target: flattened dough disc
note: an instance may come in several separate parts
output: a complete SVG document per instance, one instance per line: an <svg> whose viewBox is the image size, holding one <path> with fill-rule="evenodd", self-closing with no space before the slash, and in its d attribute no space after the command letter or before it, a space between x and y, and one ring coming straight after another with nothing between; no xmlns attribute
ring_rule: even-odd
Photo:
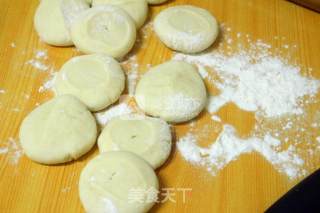
<svg viewBox="0 0 320 213"><path fill-rule="evenodd" d="M155 169L162 165L168 159L171 149L171 133L169 125L164 121L160 119L134 114L118 116L110 121L103 130L98 140L98 144L100 152L115 151L121 150L135 153L144 159Z"/></svg>
<svg viewBox="0 0 320 213"><path fill-rule="evenodd" d="M162 11L155 19L154 24L154 28L156 33L160 39L165 45L174 50L179 51L186 53L197 53L202 51L206 49L211 46L216 39L218 35L218 25L216 19L208 11L201 8L196 7L192 6L175 6Z"/></svg>
<svg viewBox="0 0 320 213"><path fill-rule="evenodd" d="M126 213L140 213L147 212L154 204L154 202L149 202L144 195L145 192L157 191L159 187L158 184L158 180L154 171L143 159L132 153L128 152L107 152L96 157L87 164L81 173L79 184L79 191L81 200L86 212L95 213L109 212ZM138 201L135 192L142 192L142 198L138 194Z"/></svg>
<svg viewBox="0 0 320 213"><path fill-rule="evenodd" d="M205 106L207 99L206 89L203 81L194 66L186 62L170 61L152 68L141 78L137 85L135 96L138 106L145 112L150 115L161 118L169 122L179 123L190 120L198 115L202 111Z"/></svg>
<svg viewBox="0 0 320 213"><path fill-rule="evenodd" d="M92 5L95 6L106 4L109 4L117 6L123 9L132 17L135 22L137 29L141 27L143 25L147 18L148 14L148 5L146 1L147 0L93 0Z"/></svg>
<svg viewBox="0 0 320 213"><path fill-rule="evenodd" d="M87 109L85 105L73 96L66 95L64 96L60 96L45 103L34 110L24 119L20 128L20 141L25 154L31 159L37 162L45 164L55 164L67 162L78 158L89 151L95 143L97 135L97 128L95 120L92 114Z"/></svg>
<svg viewBox="0 0 320 213"><path fill-rule="evenodd" d="M118 7L110 5L104 5L91 8L80 15L73 23L71 29L71 36L74 43L79 50L87 54L96 53L103 53L116 58L120 59L128 53L132 48L136 39L136 28L133 20L124 10Z"/></svg>
<svg viewBox="0 0 320 213"><path fill-rule="evenodd" d="M87 55L75 57L64 64L57 76L55 83L55 91L58 95L69 94L73 95L79 98L82 102L86 104L91 111L97 111L103 109L117 101L123 91L125 84L125 77L122 69L119 63L111 57L101 54L94 54L90 55Z"/></svg>

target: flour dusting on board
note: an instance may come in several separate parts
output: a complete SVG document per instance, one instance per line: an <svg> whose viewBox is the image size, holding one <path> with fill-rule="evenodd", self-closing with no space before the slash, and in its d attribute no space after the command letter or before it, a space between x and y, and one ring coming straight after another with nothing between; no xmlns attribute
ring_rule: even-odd
<svg viewBox="0 0 320 213"><path fill-rule="evenodd" d="M30 65L34 68L40 71L45 71L49 70L51 66L46 62L48 58L47 50L36 50L34 57L26 62L27 65Z"/></svg>
<svg viewBox="0 0 320 213"><path fill-rule="evenodd" d="M250 36L238 33L235 40L229 36L230 28L226 28L223 42L219 44L219 48L212 51L196 55L189 55L177 53L173 56L173 60L182 60L196 65L200 74L210 86L216 88L220 93L210 95L207 109L216 125L222 126L222 130L208 148L201 147L198 143L203 127L197 130L194 123L189 125L190 131L176 142L178 149L185 160L195 165L204 167L214 175L223 168L243 154L255 152L261 155L280 172L287 175L289 179L301 178L307 174L305 167L307 163L304 159L306 155L310 157L317 153L320 147L317 142L318 138L314 138L308 129L312 128L307 118L307 112L305 108L309 105L317 102L317 96L320 86L320 81L302 74L302 69L297 65L290 64L287 58L280 56L281 50L278 55L271 51L272 46L259 40L253 41ZM216 115L221 108L231 102L235 103L240 109L254 113L256 122L254 129L248 137L242 139L238 136L234 127L223 123L222 119ZM244 45L236 40L245 37L248 44ZM290 46L286 44L282 48L290 50ZM305 150L298 148L303 143ZM237 45L233 45L233 41L237 41ZM295 135L294 139L289 135Z"/></svg>
<svg viewBox="0 0 320 213"><path fill-rule="evenodd" d="M16 165L19 163L20 159L23 154L23 151L21 147L20 146L19 142L14 139L15 138L9 137L7 141L4 144L4 146L0 147L0 155L6 155L8 159L10 164L15 165Z"/></svg>
<svg viewBox="0 0 320 213"><path fill-rule="evenodd" d="M224 125L223 130L213 144L208 148L202 148L197 144L197 140L195 136L191 134L189 134L179 140L177 146L183 157L189 162L193 164L206 167L208 171L215 175L217 171L224 168L229 163L237 159L241 155L247 153L256 152L260 154L280 171L285 174L291 179L297 178L306 174L306 172L302 167L304 162L295 152L295 146L289 146L286 150L281 150L281 142L277 139L267 134L262 138L253 137L246 139L242 139L237 136L233 127L229 125Z"/></svg>

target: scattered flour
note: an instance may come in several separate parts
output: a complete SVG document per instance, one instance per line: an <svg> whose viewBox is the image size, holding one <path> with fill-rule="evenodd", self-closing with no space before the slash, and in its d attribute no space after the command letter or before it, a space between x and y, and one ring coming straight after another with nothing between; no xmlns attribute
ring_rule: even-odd
<svg viewBox="0 0 320 213"><path fill-rule="evenodd" d="M0 89L0 94L5 94L6 92L6 90L4 89Z"/></svg>
<svg viewBox="0 0 320 213"><path fill-rule="evenodd" d="M6 154L9 160L9 163L13 165L17 165L18 164L20 159L23 154L22 148L21 148L19 144L14 138L10 137L10 139L9 137L6 143L5 141L5 147L1 147L0 150L0 155Z"/></svg>
<svg viewBox="0 0 320 213"><path fill-rule="evenodd" d="M136 56L131 56L133 57L129 57L128 60L127 60L122 63L127 69L126 73L127 75L127 87L129 95L132 96L134 95L135 89L137 82L137 80L139 76L139 64L138 64Z"/></svg>
<svg viewBox="0 0 320 213"><path fill-rule="evenodd" d="M38 90L39 93L46 92L44 91L52 90L55 82L56 74L57 73L52 72L50 78L41 85Z"/></svg>
<svg viewBox="0 0 320 213"><path fill-rule="evenodd" d="M242 154L254 152L260 153L260 154L281 172L287 175L291 180L302 176L306 174L306 171L301 167L304 165L304 161L295 153L295 146L290 146L285 150L280 150L281 146L281 142L277 139L267 134L262 138L253 137L246 139L241 139L237 136L233 127L229 125L225 125L222 131L214 143L208 148L202 148L197 145L197 140L195 136L191 134L189 134L179 140L177 144L178 149L184 158L189 162L193 164L205 167L213 174L222 169L229 163L237 159Z"/></svg>
<svg viewBox="0 0 320 213"><path fill-rule="evenodd" d="M48 58L48 55L47 50L36 50L34 58L31 59L26 62L26 64L30 65L35 68L41 71L46 71L50 69L50 66L45 63L44 60L45 62Z"/></svg>
<svg viewBox="0 0 320 213"><path fill-rule="evenodd" d="M198 65L198 71L202 78L204 79L208 77L209 75L207 71L204 66L200 65Z"/></svg>
<svg viewBox="0 0 320 213"><path fill-rule="evenodd" d="M298 104L302 97L308 96L312 97L317 93L320 86L320 81L303 77L300 73L300 67L287 64L283 58L271 56L265 48L268 45L258 41L253 48L247 51L243 50L233 55L229 56L222 53L216 52L207 53L202 55L195 55L191 56L178 53L174 57L175 60L183 60L209 67L213 70L215 70L221 79L221 82L216 81L215 85L220 91L220 95L209 98L208 111L212 113L217 111L221 107L229 102L233 102L239 107L244 110L251 111L256 111L260 115L268 117L274 117L292 113L299 114L303 112L302 107Z"/></svg>
<svg viewBox="0 0 320 213"><path fill-rule="evenodd" d="M200 147L196 142L208 134L204 126L196 127L194 123L190 124L189 134L178 140L177 147L183 157L192 164L202 166L214 174L225 167L230 162L237 159L242 154L256 152L260 154L281 172L285 174L291 179L301 178L307 174L306 167L310 162L302 160L316 153L320 146L315 144L312 134L307 131L310 127L318 128L317 121L309 122L306 105L317 102L316 97L320 87L320 81L309 77L303 75L300 66L289 64L288 59L278 56L284 51L276 47L275 52L270 51L272 46L259 40L254 41L249 34L245 35L238 33L231 39L228 33L224 33L223 42L219 43L218 48L212 51L196 55L189 55L177 53L173 56L173 60L182 60L196 65L200 74L204 79L208 79L207 83L219 90L218 95L210 95L207 108L213 120L221 123L221 119L214 114L227 103L233 102L241 109L255 113L256 124L247 139L242 139L237 136L233 127L225 124L222 131L218 137L209 148ZM231 46L235 39L242 37L241 41L246 40L247 44L239 42ZM283 48L287 51L291 51L291 46L286 44ZM303 143L305 149L298 148L298 145ZM209 131L213 132L217 130L210 127ZM224 32L231 32L229 28ZM320 144L320 135L317 139Z"/></svg>
<svg viewBox="0 0 320 213"><path fill-rule="evenodd" d="M71 187L65 187L61 189L62 194L63 193L66 193L71 191Z"/></svg>
<svg viewBox="0 0 320 213"><path fill-rule="evenodd" d="M4 148L0 148L0 154L6 154L8 151L9 150L8 147L2 147Z"/></svg>
<svg viewBox="0 0 320 213"><path fill-rule="evenodd" d="M105 111L101 112L95 113L95 117L96 117L98 123L102 126L106 125L112 118L122 115L129 114L133 112L133 110L130 106L125 103L121 103L118 105L116 105L106 109Z"/></svg>
<svg viewBox="0 0 320 213"><path fill-rule="evenodd" d="M15 46L17 45L13 42L9 44L11 45L10 46L13 48L17 47Z"/></svg>
<svg viewBox="0 0 320 213"><path fill-rule="evenodd" d="M211 116L211 118L212 120L217 122L221 122L221 118L219 116L215 115Z"/></svg>

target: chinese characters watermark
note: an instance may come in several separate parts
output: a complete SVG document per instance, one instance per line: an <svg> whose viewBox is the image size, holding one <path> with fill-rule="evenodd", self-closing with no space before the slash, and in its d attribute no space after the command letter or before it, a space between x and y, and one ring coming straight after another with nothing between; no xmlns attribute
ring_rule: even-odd
<svg viewBox="0 0 320 213"><path fill-rule="evenodd" d="M175 203L178 202L178 198L179 196L181 203L186 203L187 197L191 194L192 190L192 188L163 188L159 190L153 187L151 187L146 189L142 188L133 188L129 190L128 197L128 202L131 203L155 203L153 202L160 203L171 202Z"/></svg>

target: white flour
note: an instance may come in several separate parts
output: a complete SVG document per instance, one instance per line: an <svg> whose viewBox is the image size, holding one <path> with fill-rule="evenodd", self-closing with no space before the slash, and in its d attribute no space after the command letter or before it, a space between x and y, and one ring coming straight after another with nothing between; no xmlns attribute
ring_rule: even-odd
<svg viewBox="0 0 320 213"><path fill-rule="evenodd" d="M20 159L23 154L22 148L21 148L19 144L14 138L10 137L5 143L5 147L1 147L0 150L0 155L2 155L6 154L9 160L9 163L13 165L17 165L18 164Z"/></svg>
<svg viewBox="0 0 320 213"><path fill-rule="evenodd" d="M135 89L137 82L137 80L139 76L139 64L138 64L136 56L130 56L126 61L122 62L122 65L125 66L126 70L127 78L127 87L129 95L132 96L134 95Z"/></svg>
<svg viewBox="0 0 320 213"><path fill-rule="evenodd" d="M106 109L105 111L96 113L94 114L96 118L98 123L102 126L106 125L112 118L122 115L129 114L133 112L133 110L130 106L125 103L120 103L122 104L116 105Z"/></svg>
<svg viewBox="0 0 320 213"><path fill-rule="evenodd" d="M45 62L48 58L47 50L36 50L34 58L31 59L26 62L26 64L30 65L38 70L42 71L46 71L50 69L50 66L45 63Z"/></svg>
<svg viewBox="0 0 320 213"><path fill-rule="evenodd" d="M241 139L237 136L233 127L229 125L224 125L223 130L213 144L208 148L201 148L197 143L196 136L189 134L179 140L177 144L178 149L184 158L189 162L193 164L206 167L208 171L212 172L214 174L219 170L224 168L229 163L237 159L242 154L254 152L260 153L263 157L276 167L279 171L287 175L291 180L302 176L306 174L306 172L302 167L304 162L295 152L295 148L291 146L285 150L281 150L281 142L277 139L269 135L265 135L264 138L260 138L254 137L246 139Z"/></svg>
<svg viewBox="0 0 320 213"><path fill-rule="evenodd" d="M39 87L38 92L40 93L50 90L52 90L54 86L56 75L56 73L52 71L51 71L49 79L46 81Z"/></svg>
<svg viewBox="0 0 320 213"><path fill-rule="evenodd" d="M171 95L166 98L165 107L164 105L165 110L170 112L173 113L179 114L181 116L187 116L191 113L189 112L193 112L197 110L201 104L201 102L200 101L193 98L180 93L177 94Z"/></svg>
<svg viewBox="0 0 320 213"><path fill-rule="evenodd" d="M320 84L318 80L311 79L301 76L299 66L288 65L282 58L271 56L267 51L269 45L258 42L253 45L252 49L245 51L243 50L231 56L216 52L209 53L202 55L192 56L180 54L176 54L174 59L179 60L184 60L201 65L199 69L203 74L201 66L205 66L215 70L221 79L221 82L215 82L215 86L220 90L220 95L209 98L208 111L212 113L217 111L224 105L229 102L233 102L242 109L248 111L257 111L260 116L273 117L294 113L299 115L303 110L299 104L300 99L306 96L313 97L318 91Z"/></svg>
<svg viewBox="0 0 320 213"><path fill-rule="evenodd" d="M290 65L286 59L270 52L271 46L258 40L254 43L249 35L236 34L236 39L230 38L226 32L225 37L214 51L196 55L188 55L177 53L173 56L173 60L182 60L196 65L201 76L209 81L205 82L221 91L218 95L211 95L209 99L208 110L213 121L222 123L222 131L218 137L209 148L202 148L197 144L197 140L220 128L218 123L208 130L204 127L197 127L195 123L190 124L190 132L177 143L178 149L183 157L192 164L205 167L214 174L225 167L230 162L237 159L242 154L256 152L260 154L280 171L285 174L291 179L300 178L308 172L303 168L308 163L303 160L306 152L310 158L320 149L320 142L315 142L311 132L305 130L312 128L318 128L317 121L310 123L305 107L317 101L315 97L320 87L320 81L302 75L301 67L294 65ZM233 127L223 124L220 118L215 113L228 102L233 102L241 109L255 113L256 124L249 137L245 139L241 139L236 135ZM231 44L239 37L246 37L247 46L238 41L236 46ZM284 44L283 49L290 50L290 45ZM304 144L305 150L297 148L299 144ZM312 68L307 68L309 73ZM231 32L230 27L226 31ZM320 137L316 139L320 141Z"/></svg>

